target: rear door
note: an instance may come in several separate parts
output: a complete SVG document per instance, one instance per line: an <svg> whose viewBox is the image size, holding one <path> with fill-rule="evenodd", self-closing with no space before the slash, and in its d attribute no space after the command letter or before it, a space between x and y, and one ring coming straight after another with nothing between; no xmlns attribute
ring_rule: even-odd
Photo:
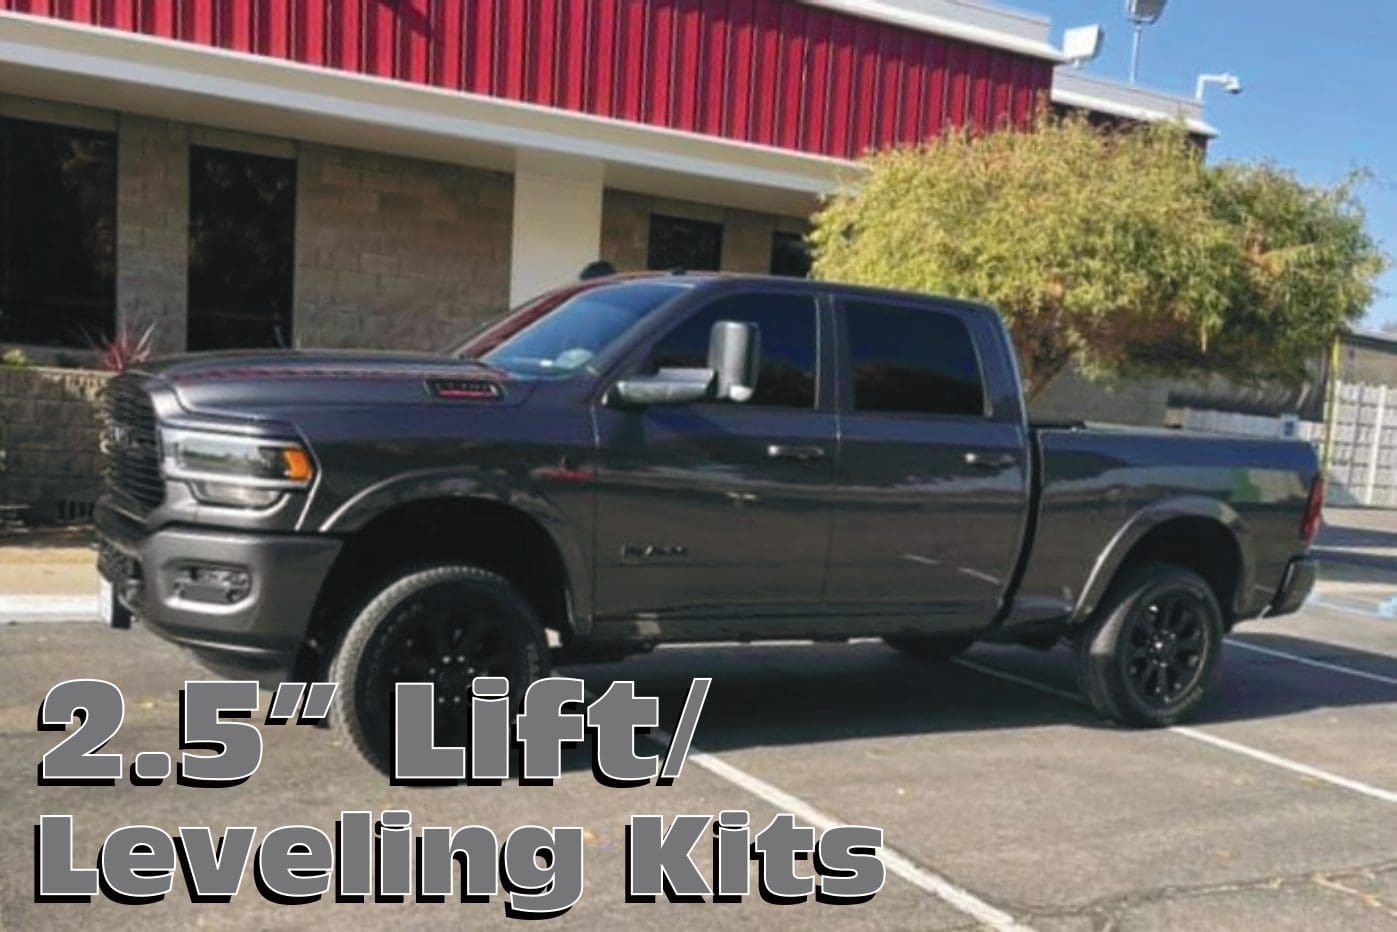
<svg viewBox="0 0 1397 932"><path fill-rule="evenodd" d="M1008 586L1018 553L1029 502L1029 467L1021 408L987 390L986 365L1001 382L1006 366L980 349L1003 345L990 315L963 307L881 297L845 296L838 303L841 438L837 463L827 590L832 607L845 613L896 616L894 629L930 633L978 628L991 621Z"/></svg>
<svg viewBox="0 0 1397 932"><path fill-rule="evenodd" d="M829 499L835 456L834 408L829 388L821 383L830 363L822 360L820 333L829 326L829 313L811 289L772 287L719 294L693 310L646 349L633 372L652 373L662 367L705 367L712 324L722 320L755 323L761 332L762 363L754 396L749 402L710 402L631 409L602 406L596 408L600 458L596 534L596 598L599 620L711 618L721 615L724 623L771 616L804 617L817 609L821 598L829 529Z"/></svg>

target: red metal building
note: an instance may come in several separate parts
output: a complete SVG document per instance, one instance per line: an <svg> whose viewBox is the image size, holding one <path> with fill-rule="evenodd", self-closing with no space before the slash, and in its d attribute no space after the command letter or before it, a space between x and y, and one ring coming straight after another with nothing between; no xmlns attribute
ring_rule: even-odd
<svg viewBox="0 0 1397 932"><path fill-rule="evenodd" d="M155 324L166 349L244 344L434 346L466 324L567 278L599 256L621 267L675 265L799 273L805 217L869 149L916 143L952 128L1025 127L1051 91L1058 54L1046 19L963 0L0 0L0 180L10 191L0 232L5 289L0 344L77 345L84 331L110 332L120 321ZM57 206L45 233L25 213Z"/></svg>

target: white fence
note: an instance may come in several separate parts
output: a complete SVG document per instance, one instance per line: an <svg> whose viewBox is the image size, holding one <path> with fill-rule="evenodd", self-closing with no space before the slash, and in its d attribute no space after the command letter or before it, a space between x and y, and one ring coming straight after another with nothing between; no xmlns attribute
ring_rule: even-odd
<svg viewBox="0 0 1397 932"><path fill-rule="evenodd" d="M1383 385L1337 382L1330 415L1333 425L1333 437L1329 447L1329 501L1338 504L1397 508L1397 390ZM1168 422L1189 429L1254 436L1289 437L1311 441L1323 453L1325 445L1325 425L1319 422L1301 421L1294 417L1270 417L1192 409L1171 409Z"/></svg>
<svg viewBox="0 0 1397 932"><path fill-rule="evenodd" d="M1329 461L1331 483L1351 492L1356 504L1397 508L1397 392L1387 386L1338 382L1332 416L1334 428Z"/></svg>

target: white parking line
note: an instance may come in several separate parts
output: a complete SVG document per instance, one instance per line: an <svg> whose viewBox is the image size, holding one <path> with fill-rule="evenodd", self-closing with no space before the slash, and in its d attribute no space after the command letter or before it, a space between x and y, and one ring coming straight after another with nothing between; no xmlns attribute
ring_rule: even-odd
<svg viewBox="0 0 1397 932"><path fill-rule="evenodd" d="M879 852L879 857L889 872L927 893L931 894L985 926L1001 932L1035 932L1030 927L938 874L921 866L899 851L885 845ZM822 832L845 823L827 814L800 798L708 752L692 747L687 761L771 805L782 813L789 813ZM670 734L662 729L650 729L649 738L665 747L671 746L673 740Z"/></svg>
<svg viewBox="0 0 1397 932"><path fill-rule="evenodd" d="M926 892L934 895L984 925L1002 932L1029 932L1030 928L1014 918L932 871L924 868L894 849L884 846L879 854L888 871ZM696 765L776 807L778 811L792 814L822 831L844 823L829 816L797 797L709 753L695 750L687 759Z"/></svg>
<svg viewBox="0 0 1397 932"><path fill-rule="evenodd" d="M1165 730L1284 770L1388 803L1397 804L1397 792L1392 791L1335 774L1277 755L1185 726L1172 726ZM997 678L1082 704L1084 700L1075 693L962 658L957 658L954 662L966 668Z"/></svg>
<svg viewBox="0 0 1397 932"><path fill-rule="evenodd" d="M1284 769L1309 778L1318 780L1389 803L1397 804L1397 793L1324 771L1296 761L1276 755L1185 726L1172 726L1169 731Z"/></svg>
<svg viewBox="0 0 1397 932"><path fill-rule="evenodd" d="M1327 662L1253 644L1230 637L1226 643L1234 647L1341 674L1394 686L1397 686L1397 677L1391 677L1337 664Z"/></svg>

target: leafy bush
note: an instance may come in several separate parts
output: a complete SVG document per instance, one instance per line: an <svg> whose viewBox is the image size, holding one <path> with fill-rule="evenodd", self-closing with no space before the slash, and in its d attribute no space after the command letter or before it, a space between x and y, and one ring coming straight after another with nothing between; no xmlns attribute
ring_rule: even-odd
<svg viewBox="0 0 1397 932"><path fill-rule="evenodd" d="M1044 117L1034 132L953 134L921 147L872 154L865 169L817 213L811 238L816 277L952 295L990 302L1003 314L1016 345L1030 398L1070 364L1095 377L1139 373L1219 372L1249 379L1302 377L1304 363L1365 312L1386 260L1368 233L1351 178L1333 188L1309 187L1274 166L1208 165L1182 126L1147 126L1121 131L1093 127L1080 117Z"/></svg>

